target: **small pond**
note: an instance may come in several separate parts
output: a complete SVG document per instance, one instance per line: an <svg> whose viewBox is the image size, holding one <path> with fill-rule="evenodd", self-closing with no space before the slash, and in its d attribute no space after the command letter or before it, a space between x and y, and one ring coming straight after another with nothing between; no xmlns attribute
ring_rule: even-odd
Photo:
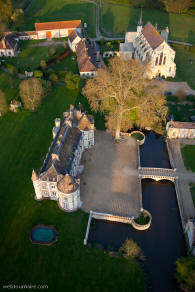
<svg viewBox="0 0 195 292"><path fill-rule="evenodd" d="M50 245L56 241L57 239L57 232L54 226L38 225L34 227L33 228L31 231L30 236L32 243L35 243L45 245Z"/></svg>

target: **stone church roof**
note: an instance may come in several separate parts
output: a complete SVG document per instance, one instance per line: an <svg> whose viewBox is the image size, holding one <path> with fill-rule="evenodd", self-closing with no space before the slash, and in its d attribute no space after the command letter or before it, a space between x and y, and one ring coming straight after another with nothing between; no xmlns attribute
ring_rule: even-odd
<svg viewBox="0 0 195 292"><path fill-rule="evenodd" d="M153 50L157 48L160 44L164 42L164 40L160 35L153 25L149 22L145 25L145 26L143 30L142 29L142 33L152 48Z"/></svg>
<svg viewBox="0 0 195 292"><path fill-rule="evenodd" d="M67 194L76 191L79 185L76 182L71 175L67 174L57 183L57 187L59 190L60 191Z"/></svg>

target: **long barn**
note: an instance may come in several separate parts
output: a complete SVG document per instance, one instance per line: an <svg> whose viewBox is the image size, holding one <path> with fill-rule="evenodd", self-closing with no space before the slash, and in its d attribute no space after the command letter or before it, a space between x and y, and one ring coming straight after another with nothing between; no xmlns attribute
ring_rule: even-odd
<svg viewBox="0 0 195 292"><path fill-rule="evenodd" d="M75 30L79 33L81 33L82 25L81 20L73 20L71 21L61 21L53 22L39 23L35 23L35 28L37 35L37 39L48 39L55 38L66 37L74 30Z"/></svg>

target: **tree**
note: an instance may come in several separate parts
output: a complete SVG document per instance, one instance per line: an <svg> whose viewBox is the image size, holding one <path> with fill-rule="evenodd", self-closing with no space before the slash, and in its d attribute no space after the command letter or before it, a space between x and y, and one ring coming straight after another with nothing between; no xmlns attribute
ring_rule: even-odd
<svg viewBox="0 0 195 292"><path fill-rule="evenodd" d="M185 257L178 259L176 262L177 265L176 270L175 277L180 285L180 287L183 291L188 292L195 291L195 258L193 257Z"/></svg>
<svg viewBox="0 0 195 292"><path fill-rule="evenodd" d="M142 252L140 248L137 244L136 242L135 242L131 239L126 238L126 239L123 245L120 247L119 252L123 254L125 257L135 259L135 258L139 259L143 259L144 258Z"/></svg>
<svg viewBox="0 0 195 292"><path fill-rule="evenodd" d="M39 106L44 95L43 87L42 84L39 79L35 78L30 78L32 79L24 80L20 83L20 95L24 104L24 106L28 109L32 111L35 111L38 107Z"/></svg>
<svg viewBox="0 0 195 292"><path fill-rule="evenodd" d="M91 107L95 112L100 111L105 114L107 122L107 126L114 134L116 139L119 139L121 130L125 131L132 128L134 125L142 128L155 126L161 124L166 119L167 111L166 100L164 95L164 91L160 84L156 84L152 81L145 78L146 74L145 67L139 61L131 60L124 60L117 57L111 60L108 67L99 69L93 79L88 80L83 90L83 94L86 95Z"/></svg>
<svg viewBox="0 0 195 292"><path fill-rule="evenodd" d="M7 31L7 24L3 22L0 20L0 40L3 35L3 32Z"/></svg>
<svg viewBox="0 0 195 292"><path fill-rule="evenodd" d="M40 65L41 68L44 69L48 66L47 65L45 61L46 60L41 60Z"/></svg>
<svg viewBox="0 0 195 292"><path fill-rule="evenodd" d="M3 22L8 23L12 14L13 9L12 2L11 0L0 0L0 20Z"/></svg>
<svg viewBox="0 0 195 292"><path fill-rule="evenodd" d="M183 13L186 10L188 10L191 4L191 0L163 0L163 2L165 6L167 12L179 13L179 14Z"/></svg>
<svg viewBox="0 0 195 292"><path fill-rule="evenodd" d="M2 115L6 113L8 110L8 106L5 95L3 92L3 91L0 90L0 112Z"/></svg>
<svg viewBox="0 0 195 292"><path fill-rule="evenodd" d="M79 75L75 74L73 74L70 72L68 72L65 77L65 80L64 80L66 84L67 89L71 90L75 90L78 89L79 85L80 78Z"/></svg>

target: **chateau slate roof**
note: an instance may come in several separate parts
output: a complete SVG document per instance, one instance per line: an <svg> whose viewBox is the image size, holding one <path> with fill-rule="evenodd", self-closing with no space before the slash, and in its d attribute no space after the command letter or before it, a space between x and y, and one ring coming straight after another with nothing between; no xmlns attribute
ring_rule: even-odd
<svg viewBox="0 0 195 292"><path fill-rule="evenodd" d="M78 28L82 28L81 20L73 20L71 21L63 21L51 22L39 23L35 23L35 27L36 31L52 30L57 29L67 29Z"/></svg>
<svg viewBox="0 0 195 292"><path fill-rule="evenodd" d="M144 30L143 28L142 33L152 48L152 49L156 49L160 44L164 42L164 40L160 35L153 25L149 22L144 26Z"/></svg>
<svg viewBox="0 0 195 292"><path fill-rule="evenodd" d="M85 130L89 130L89 131L94 129L93 123L90 119L90 116L88 116L85 114L84 113L78 122L78 127L79 129L84 131Z"/></svg>
<svg viewBox="0 0 195 292"><path fill-rule="evenodd" d="M48 181L46 180L53 181L57 181L57 177L59 174L59 172L57 170L55 165L54 164L50 164L52 165L47 170L40 174L39 178L44 181Z"/></svg>
<svg viewBox="0 0 195 292"><path fill-rule="evenodd" d="M98 67L93 54L93 51L86 39L82 39L77 45L76 50L77 60L80 73L81 72L92 72L96 71Z"/></svg>
<svg viewBox="0 0 195 292"><path fill-rule="evenodd" d="M0 44L0 49L10 49L14 49L17 43L17 40L15 38L15 34L13 33L11 33L6 35L1 39ZM5 48L3 46L3 39L5 43Z"/></svg>
<svg viewBox="0 0 195 292"><path fill-rule="evenodd" d="M79 186L73 178L73 177L68 174L65 174L63 178L57 183L57 186L58 190L62 192L67 194L70 193L75 192Z"/></svg>
<svg viewBox="0 0 195 292"><path fill-rule="evenodd" d="M170 120L169 125L171 128L188 129L195 129L195 123L188 122L184 122L171 121Z"/></svg>

